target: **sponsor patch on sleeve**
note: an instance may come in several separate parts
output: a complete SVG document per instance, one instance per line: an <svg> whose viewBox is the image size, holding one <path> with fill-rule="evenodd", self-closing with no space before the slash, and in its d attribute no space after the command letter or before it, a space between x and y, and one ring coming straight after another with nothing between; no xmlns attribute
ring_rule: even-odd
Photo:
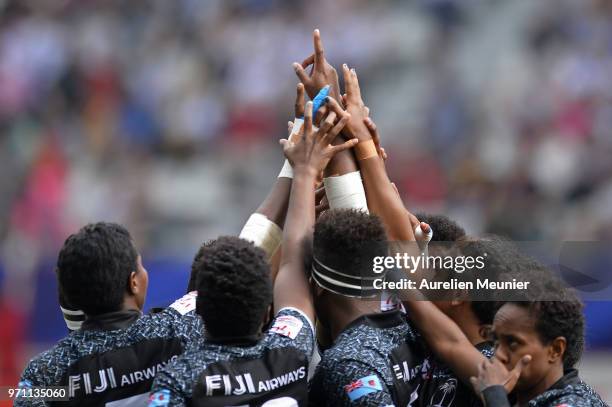
<svg viewBox="0 0 612 407"><path fill-rule="evenodd" d="M195 310L196 305L197 291L193 291L180 298L170 305L170 309L171 307L182 315L184 315L190 312Z"/></svg>
<svg viewBox="0 0 612 407"><path fill-rule="evenodd" d="M270 329L270 332L278 334L283 335L291 339L295 339L299 333L303 326L303 322L298 318L291 315L281 315L276 318L273 325Z"/></svg>
<svg viewBox="0 0 612 407"><path fill-rule="evenodd" d="M357 400L362 397L368 394L377 392L382 391L382 386L379 378L375 375L370 375L357 380L349 384L344 386L344 389L349 398L351 402Z"/></svg>
<svg viewBox="0 0 612 407"><path fill-rule="evenodd" d="M170 399L170 391L166 389L165 389L158 391L150 395L148 407L155 407L168 406Z"/></svg>

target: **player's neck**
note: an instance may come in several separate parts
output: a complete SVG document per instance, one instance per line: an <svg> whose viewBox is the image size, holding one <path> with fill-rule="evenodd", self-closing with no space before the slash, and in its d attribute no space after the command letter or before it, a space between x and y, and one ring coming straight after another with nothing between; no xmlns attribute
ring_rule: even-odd
<svg viewBox="0 0 612 407"><path fill-rule="evenodd" d="M123 311L134 310L138 311L142 311L143 310L139 307L135 296L131 295L125 295L121 310Z"/></svg>
<svg viewBox="0 0 612 407"><path fill-rule="evenodd" d="M330 314L331 318L330 325L330 331L331 337L334 342L343 330L355 320L364 315L375 313L380 311L380 309L376 307L376 302L372 301L366 301L344 297L337 305L332 308L333 310Z"/></svg>
<svg viewBox="0 0 612 407"><path fill-rule="evenodd" d="M552 386L559 380L563 377L563 366L556 366L549 371L547 375L545 375L543 379L527 391L517 394L517 401L519 406L527 406L529 401L548 390Z"/></svg>

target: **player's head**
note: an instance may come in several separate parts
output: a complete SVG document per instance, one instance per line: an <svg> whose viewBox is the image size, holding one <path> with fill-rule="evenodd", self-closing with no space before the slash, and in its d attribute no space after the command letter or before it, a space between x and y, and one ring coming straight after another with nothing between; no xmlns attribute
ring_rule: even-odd
<svg viewBox="0 0 612 407"><path fill-rule="evenodd" d="M455 221L444 215L438 214L419 213L415 215L420 222L428 223L434 232L431 241L434 242L454 242L466 236L465 230L455 222Z"/></svg>
<svg viewBox="0 0 612 407"><path fill-rule="evenodd" d="M443 279L458 278L462 281L472 282L475 287L477 278L486 278L496 282L510 279L526 268L533 271L537 268L542 269L541 265L520 253L513 243L499 236L490 235L483 238L474 238L465 236L458 239L452 251L455 257L471 258L476 260L480 259L483 267L476 270L467 271L457 274L453 271L444 270L438 275ZM458 298L448 298L442 301L435 301L436 305L446 314L455 320L466 320L464 313L471 313L480 326L487 328L492 325L494 316L502 304L494 298L488 298L483 295L489 292L478 290L471 290L466 293L459 293ZM484 338L487 332L483 331Z"/></svg>
<svg viewBox="0 0 612 407"><path fill-rule="evenodd" d="M197 296L196 311L203 319L208 334L213 338L244 338L259 334L264 323L272 298L272 285L269 266L264 251L256 247L250 242L237 237L223 236L202 246L200 255L194 263L193 268L197 276L196 281Z"/></svg>
<svg viewBox="0 0 612 407"><path fill-rule="evenodd" d="M372 288L373 277L381 277L372 274L373 258L377 256L387 256L388 248L385 230L379 218L358 210L346 209L335 209L327 211L319 217L315 225L312 248L312 278L315 283L315 303L319 318L324 319L326 315L325 308L332 306L337 302L347 298L366 296L377 293Z"/></svg>
<svg viewBox="0 0 612 407"><path fill-rule="evenodd" d="M537 279L532 277L529 288L524 292L523 300L506 302L495 315L493 329L496 345L496 357L510 369L525 355L531 355L531 361L523 370L515 388L518 393L531 392L550 375L557 375L574 366L580 359L584 345L584 320L581 303L572 290L565 288L561 282L549 273L542 273Z"/></svg>
<svg viewBox="0 0 612 407"><path fill-rule="evenodd" d="M121 310L127 300L141 310L143 306L148 285L148 275L142 264L140 256L135 248L130 234L123 226L113 223L100 222L86 225L75 234L68 237L60 251L57 263L57 276L61 294L72 306L82 310L88 315L94 315Z"/></svg>

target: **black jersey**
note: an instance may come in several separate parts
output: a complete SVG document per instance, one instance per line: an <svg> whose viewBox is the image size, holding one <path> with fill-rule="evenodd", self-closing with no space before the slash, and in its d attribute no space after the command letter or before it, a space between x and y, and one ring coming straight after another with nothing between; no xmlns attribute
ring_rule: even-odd
<svg viewBox="0 0 612 407"><path fill-rule="evenodd" d="M195 296L188 294L161 312L142 316L140 312L135 310L114 312L86 319L80 330L73 332L50 349L31 360L24 371L19 384L19 388L67 386L70 401L57 404L68 406L128 406L145 404L155 373L167 363L202 338L203 325L199 316L195 314ZM55 405L38 400L15 400L15 406L36 406Z"/></svg>
<svg viewBox="0 0 612 407"><path fill-rule="evenodd" d="M462 406L469 407L481 407L482 403L479 397L474 392L472 387L460 381L452 370L444 363L433 357L431 360L431 372L421 386L419 393L419 402L414 404L428 407L432 406L439 407ZM475 346L485 357L490 358L494 356L494 343L486 341Z"/></svg>
<svg viewBox="0 0 612 407"><path fill-rule="evenodd" d="M593 389L579 378L577 370L573 369L566 370L564 376L543 393L537 396L528 402L528 407L607 407L607 405ZM504 386L492 386L484 390L483 393L487 406L494 407L510 407L510 403L503 387Z"/></svg>
<svg viewBox="0 0 612 407"><path fill-rule="evenodd" d="M389 405L404 406L417 401L419 388L431 373L430 355L422 345L417 335L398 310L384 313L365 315L355 320L340 334L331 348L325 351L313 377L309 391L310 404L314 406L385 406Z"/></svg>
<svg viewBox="0 0 612 407"><path fill-rule="evenodd" d="M307 401L307 377L309 361L313 353L315 337L311 321L299 310L292 308L283 308L276 315L269 330L262 337L248 338L233 338L229 340L204 340L195 348L185 353L170 363L156 375L151 392L149 406L230 406L247 405L252 407L265 405L290 406L305 405Z"/></svg>

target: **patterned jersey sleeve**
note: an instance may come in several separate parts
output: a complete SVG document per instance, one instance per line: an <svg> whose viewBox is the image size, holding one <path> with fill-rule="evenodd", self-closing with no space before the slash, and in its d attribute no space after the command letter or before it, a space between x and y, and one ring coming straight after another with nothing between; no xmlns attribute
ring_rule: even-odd
<svg viewBox="0 0 612 407"><path fill-rule="evenodd" d="M44 379L42 381L40 368L36 367L38 366L37 360L32 360L26 367L19 381L18 388L23 389L27 389L33 387L44 387ZM16 399L13 405L16 407L44 407L48 404L41 400L36 400L24 398L25 399Z"/></svg>
<svg viewBox="0 0 612 407"><path fill-rule="evenodd" d="M370 367L363 363L352 360L344 360L329 366L322 366L317 371L313 380L319 383L320 388L317 390L323 393L314 398L324 398L327 406L393 406L393 400L390 390L382 378ZM322 377L316 378L320 373Z"/></svg>
<svg viewBox="0 0 612 407"><path fill-rule="evenodd" d="M202 339L204 327L202 320L195 312L196 296L196 292L191 292L178 299L168 307L161 312L149 316L153 322L147 325L154 330L168 330L168 333L182 340L186 349L197 343Z"/></svg>
<svg viewBox="0 0 612 407"><path fill-rule="evenodd" d="M271 347L277 348L282 347L293 347L298 349L304 353L310 362L314 350L315 336L313 324L305 314L297 309L288 307L279 310L266 334L266 339Z"/></svg>
<svg viewBox="0 0 612 407"><path fill-rule="evenodd" d="M186 395L184 391L185 385L182 385L178 376L173 373L174 371L172 366L168 366L156 374L151 390L148 407L182 407L186 405Z"/></svg>

